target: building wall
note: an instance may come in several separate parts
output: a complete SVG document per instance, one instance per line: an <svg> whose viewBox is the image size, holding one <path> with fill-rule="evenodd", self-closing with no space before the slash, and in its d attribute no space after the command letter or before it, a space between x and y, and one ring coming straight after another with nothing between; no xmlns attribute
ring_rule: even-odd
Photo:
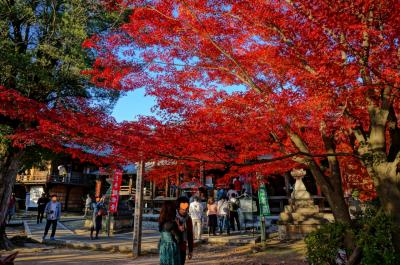
<svg viewBox="0 0 400 265"><path fill-rule="evenodd" d="M64 210L65 210L65 206L67 206L67 210L70 211L81 211L83 206L82 198L84 198L86 192L84 187L74 186L60 185L56 185L49 188L49 193L50 195L55 194L57 195L59 202L61 202ZM66 205L66 201L68 197L68 202ZM67 195L69 191L69 195L67 197Z"/></svg>
<svg viewBox="0 0 400 265"><path fill-rule="evenodd" d="M62 205L64 209L66 199L67 187L64 185L56 185L49 188L49 192L50 196L53 195L57 195L58 199L58 200Z"/></svg>
<svg viewBox="0 0 400 265"><path fill-rule="evenodd" d="M70 191L68 205L68 210L77 210L79 211L83 209L83 198L86 198L85 189L82 187L72 187Z"/></svg>

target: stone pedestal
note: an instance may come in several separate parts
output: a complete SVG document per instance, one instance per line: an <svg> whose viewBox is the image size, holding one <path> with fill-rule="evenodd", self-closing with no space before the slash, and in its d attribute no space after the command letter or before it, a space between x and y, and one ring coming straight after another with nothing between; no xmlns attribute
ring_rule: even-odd
<svg viewBox="0 0 400 265"><path fill-rule="evenodd" d="M297 239L302 238L307 234L315 230L323 223L333 221L333 217L332 214L320 213L319 208L313 201L302 180L306 173L303 169L298 170L294 169L291 174L296 180L295 186L289 201L290 204L285 206L284 211L280 215L278 223L280 239Z"/></svg>

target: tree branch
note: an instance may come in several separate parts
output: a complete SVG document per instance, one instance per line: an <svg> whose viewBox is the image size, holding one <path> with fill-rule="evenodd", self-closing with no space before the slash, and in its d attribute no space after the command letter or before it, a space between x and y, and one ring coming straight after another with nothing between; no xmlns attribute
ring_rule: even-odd
<svg viewBox="0 0 400 265"><path fill-rule="evenodd" d="M340 156L350 156L360 158L360 157L354 154L350 153L341 152L335 153L313 154L308 153L299 151L299 152L287 154L282 156L265 159L260 159L250 160L243 163L240 163L232 161L225 161L213 160L201 159L193 157L179 156L168 154L160 153L156 153L158 156L175 160L189 161L196 162L200 162L212 164L227 165L242 167L274 162L292 158L298 156L303 156L311 158L337 157Z"/></svg>

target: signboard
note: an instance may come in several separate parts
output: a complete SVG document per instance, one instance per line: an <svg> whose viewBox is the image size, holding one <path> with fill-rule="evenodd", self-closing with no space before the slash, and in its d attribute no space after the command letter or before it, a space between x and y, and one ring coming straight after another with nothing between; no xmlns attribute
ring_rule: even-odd
<svg viewBox="0 0 400 265"><path fill-rule="evenodd" d="M116 169L118 170L114 170L114 176L113 180L111 193L109 207L109 211L110 213L114 213L117 212L118 205L119 199L120 188L122 180L122 170Z"/></svg>
<svg viewBox="0 0 400 265"><path fill-rule="evenodd" d="M261 184L259 189L258 194L260 209L260 216L269 216L270 214L270 210L268 202L268 198L266 189L265 184Z"/></svg>
<svg viewBox="0 0 400 265"><path fill-rule="evenodd" d="M42 193L44 193L44 189L43 186L32 186L30 189L28 201L28 208L37 208L38 205L37 204L38 199L41 197Z"/></svg>
<svg viewBox="0 0 400 265"><path fill-rule="evenodd" d="M250 213L257 212L257 206L256 201L255 201L250 198L243 198L245 199L240 199L240 208L243 213Z"/></svg>

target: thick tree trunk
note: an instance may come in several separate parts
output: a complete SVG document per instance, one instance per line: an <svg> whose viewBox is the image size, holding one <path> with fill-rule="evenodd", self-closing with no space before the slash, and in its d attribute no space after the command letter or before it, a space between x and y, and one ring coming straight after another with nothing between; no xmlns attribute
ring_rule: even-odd
<svg viewBox="0 0 400 265"><path fill-rule="evenodd" d="M0 162L0 249L9 249L13 246L6 235L5 226L6 216L8 208L8 201L11 195L12 191L15 181L16 176L21 165L21 158L23 154L23 151L10 151L10 150L2 155Z"/></svg>
<svg viewBox="0 0 400 265"><path fill-rule="evenodd" d="M388 163L386 162L379 163L375 162L373 165L367 166L369 172L373 179L381 205L381 206L385 213L393 217L396 224L400 227L400 187L399 174L393 171L395 166L395 162ZM393 242L397 250L400 251L400 233L393 233Z"/></svg>
<svg viewBox="0 0 400 265"><path fill-rule="evenodd" d="M398 167L400 163L400 156L398 142L400 141L391 137L399 137L399 131L395 115L390 111L393 105L388 105L384 108L373 106L369 106L370 121L371 125L369 138L360 140L361 147L359 151L362 156L362 161L373 180L382 208L386 214L393 216L396 224L400 226L400 175L398 172ZM393 233L393 242L397 250L400 251L400 233ZM390 138L387 140L386 130L388 124ZM390 143L389 154L387 154L387 143Z"/></svg>
<svg viewBox="0 0 400 265"><path fill-rule="evenodd" d="M320 185L323 193L327 200L332 211L334 217L336 221L351 225L351 220L350 215L348 210L348 206L345 201L344 196L342 189L343 188L336 184L342 181L339 180L332 181L333 179L338 177L333 174L330 176L330 180L334 183L329 183L326 176L320 170L318 165L314 161L309 166L312 173L315 177L318 185Z"/></svg>

